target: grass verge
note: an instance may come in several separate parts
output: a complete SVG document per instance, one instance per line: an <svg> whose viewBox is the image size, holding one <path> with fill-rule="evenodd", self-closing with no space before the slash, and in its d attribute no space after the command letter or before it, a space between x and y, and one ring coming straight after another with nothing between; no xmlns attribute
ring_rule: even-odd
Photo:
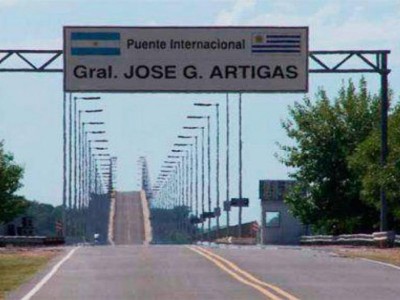
<svg viewBox="0 0 400 300"><path fill-rule="evenodd" d="M400 266L400 248L379 249L371 248L351 248L347 249L339 249L335 252L342 256L356 258L366 258L387 263L390 263L395 265Z"/></svg>
<svg viewBox="0 0 400 300"><path fill-rule="evenodd" d="M60 250L34 249L23 249L11 250L3 249L0 253L0 300L4 299L7 293L15 289L28 280L38 271L44 267L50 260L58 254Z"/></svg>

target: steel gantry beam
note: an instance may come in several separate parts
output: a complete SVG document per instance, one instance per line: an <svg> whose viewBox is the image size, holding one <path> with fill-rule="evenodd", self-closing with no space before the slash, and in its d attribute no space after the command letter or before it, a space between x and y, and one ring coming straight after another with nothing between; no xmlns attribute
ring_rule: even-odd
<svg viewBox="0 0 400 300"><path fill-rule="evenodd" d="M36 72L40 73L59 72L63 72L63 68L56 66L57 61L61 59L63 52L62 50L0 50L0 72ZM14 65L9 66L10 63Z"/></svg>
<svg viewBox="0 0 400 300"><path fill-rule="evenodd" d="M381 57L390 53L390 50L341 50L323 51L318 50L314 51L309 51L309 66L312 62L315 67L309 69L309 73L380 73L385 71L385 67L383 66ZM41 73L52 72L63 72L63 68L56 66L57 61L62 60L63 50L18 50L14 49L8 50L0 50L0 72L37 72ZM363 67L356 68L352 67L346 67L352 58L357 58L364 63ZM23 65L8 66L8 63L15 63L18 62ZM325 60L329 58L334 57L333 63L329 63ZM42 58L46 58L44 62ZM37 60L41 60L39 64Z"/></svg>

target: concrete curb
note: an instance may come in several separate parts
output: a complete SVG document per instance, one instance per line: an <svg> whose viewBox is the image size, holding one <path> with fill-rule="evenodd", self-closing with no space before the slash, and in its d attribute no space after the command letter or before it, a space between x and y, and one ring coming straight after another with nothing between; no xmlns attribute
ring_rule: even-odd
<svg viewBox="0 0 400 300"><path fill-rule="evenodd" d="M114 228L115 210L115 192L112 192L110 206L109 222L108 227L108 242L113 246L115 246L114 239Z"/></svg>
<svg viewBox="0 0 400 300"><path fill-rule="evenodd" d="M144 228L144 245L148 245L151 243L152 239L152 229L150 219L150 214L148 202L144 191L142 190L140 193L141 203L143 216Z"/></svg>

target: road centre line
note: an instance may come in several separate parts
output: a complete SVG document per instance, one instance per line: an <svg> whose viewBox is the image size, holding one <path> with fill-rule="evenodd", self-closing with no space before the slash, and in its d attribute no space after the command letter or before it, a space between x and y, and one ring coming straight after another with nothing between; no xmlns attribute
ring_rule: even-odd
<svg viewBox="0 0 400 300"><path fill-rule="evenodd" d="M245 277L249 280L257 284L268 288L271 289L277 293L281 296L285 297L290 300L299 300L299 299L276 286L267 283L258 279L249 273L245 271L239 267L237 265L218 255L209 250L197 246L193 246L197 249L208 254L218 260L223 262L235 271Z"/></svg>
<svg viewBox="0 0 400 300"><path fill-rule="evenodd" d="M46 276L41 279L23 298L20 299L22 300L28 300L32 298L52 277L65 262L74 254L76 250L80 248L81 247L75 247L60 261L54 266L53 267L50 272L46 274Z"/></svg>
<svg viewBox="0 0 400 300"><path fill-rule="evenodd" d="M235 273L231 270L229 269L220 262L207 254L193 247L189 246L187 246L187 248L195 252L209 260L219 267L221 269L227 273L240 282L244 284L252 287L267 297L267 299L278 300L282 300L282 299L276 296L264 288L247 280Z"/></svg>

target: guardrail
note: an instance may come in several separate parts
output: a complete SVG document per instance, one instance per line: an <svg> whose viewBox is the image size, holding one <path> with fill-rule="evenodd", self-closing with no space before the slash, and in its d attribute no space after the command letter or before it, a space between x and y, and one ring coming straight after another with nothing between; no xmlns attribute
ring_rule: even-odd
<svg viewBox="0 0 400 300"><path fill-rule="evenodd" d="M303 236L301 238L300 243L304 245L363 245L384 247L393 246L400 246L400 235L395 235L395 233L391 231L386 232L376 232L372 234L346 234L334 236L335 235L325 235Z"/></svg>
<svg viewBox="0 0 400 300"><path fill-rule="evenodd" d="M60 245L65 243L64 237L56 237L36 236L0 236L0 247L4 247L9 245L16 246L43 246Z"/></svg>

